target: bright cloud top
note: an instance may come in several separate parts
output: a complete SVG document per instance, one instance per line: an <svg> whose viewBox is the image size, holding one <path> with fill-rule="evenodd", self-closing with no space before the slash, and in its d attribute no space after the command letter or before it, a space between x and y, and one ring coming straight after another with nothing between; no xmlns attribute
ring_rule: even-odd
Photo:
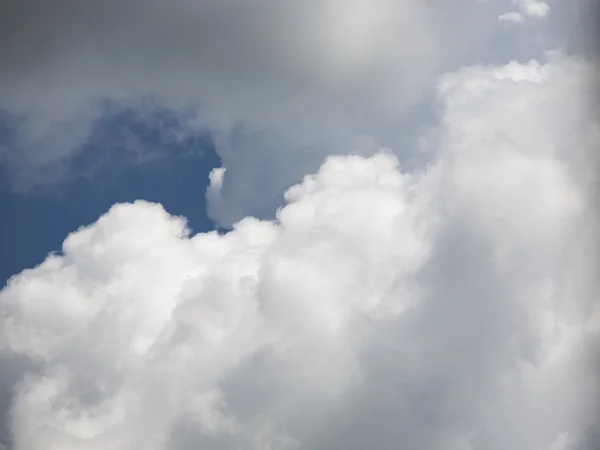
<svg viewBox="0 0 600 450"><path fill-rule="evenodd" d="M275 221L241 220L229 234L189 234L183 219L168 215L160 205L143 202L116 205L95 223L71 234L64 242L62 253L15 277L0 294L1 346L5 360L16 355L28 362L12 399L10 428L15 450L93 449L294 449L298 448L488 450L589 449L598 387L586 362L598 338L600 308L589 294L591 286L570 270L574 262L589 264L579 252L588 218L586 190L592 174L572 150L574 145L589 146L597 130L582 114L586 68L581 62L558 56L546 65L513 63L502 67L473 67L442 77L438 93L444 105L443 119L423 143L430 162L423 170L407 171L393 154L383 151L372 157L340 156L329 158L318 171L290 189Z"/></svg>

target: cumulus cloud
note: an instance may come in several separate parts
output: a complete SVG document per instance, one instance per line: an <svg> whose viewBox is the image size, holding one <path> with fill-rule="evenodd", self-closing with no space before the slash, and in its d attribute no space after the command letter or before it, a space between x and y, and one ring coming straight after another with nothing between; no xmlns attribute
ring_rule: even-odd
<svg viewBox="0 0 600 450"><path fill-rule="evenodd" d="M336 155L285 193L285 203L274 222L245 217L229 232L190 235L182 218L170 216L160 205L143 202L116 205L98 221L69 235L60 254L51 255L39 266L15 276L0 294L1 357L26 360L11 397L10 428L13 449L132 449L181 450L194 448L287 449L348 448L468 450L591 448L597 385L588 361L600 331L599 310L590 277L580 275L592 266L584 254L590 243L585 231L593 219L587 206L588 187L596 175L573 148L588 149L598 136L595 124L584 117L586 64L557 54L550 62L472 67L443 76L438 87L443 119L422 144L429 164L415 171L387 150L370 157ZM221 183L223 172L214 173L213 183Z"/></svg>

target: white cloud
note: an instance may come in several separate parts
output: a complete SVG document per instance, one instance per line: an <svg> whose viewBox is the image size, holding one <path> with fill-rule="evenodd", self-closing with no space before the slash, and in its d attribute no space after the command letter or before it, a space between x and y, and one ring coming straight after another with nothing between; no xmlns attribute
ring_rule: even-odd
<svg viewBox="0 0 600 450"><path fill-rule="evenodd" d="M536 18L545 18L550 11L550 7L545 1L537 0L514 0L521 12L525 15L529 17Z"/></svg>
<svg viewBox="0 0 600 450"><path fill-rule="evenodd" d="M62 253L15 277L0 294L0 348L35 361L13 397L11 428L16 450L99 449L284 448L496 450L546 449L581 440L594 423L595 376L584 363L598 337L598 314L581 314L580 306L596 312L599 304L588 296L590 279L576 279L572 266L591 268L577 251L590 243L580 228L589 222L585 191L593 173L573 148L585 149L597 134L584 112L586 65L559 55L545 65L513 63L502 67L473 67L443 76L438 91L444 106L442 123L428 136L429 166L409 173L389 151L366 159L359 156L332 156L318 171L287 191L286 202L274 222L245 218L227 235L212 233L189 236L183 219L168 215L160 205L142 202L116 205L97 222L68 236Z"/></svg>
<svg viewBox="0 0 600 450"><path fill-rule="evenodd" d="M526 20L523 14L517 11L512 11L510 12L504 13L497 17L500 22L522 23Z"/></svg>

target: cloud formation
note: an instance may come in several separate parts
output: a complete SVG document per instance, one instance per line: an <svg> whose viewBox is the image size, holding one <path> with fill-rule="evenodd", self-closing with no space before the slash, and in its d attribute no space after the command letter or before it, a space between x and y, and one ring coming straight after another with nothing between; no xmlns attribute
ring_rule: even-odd
<svg viewBox="0 0 600 450"><path fill-rule="evenodd" d="M550 12L550 7L547 2L538 0L515 0L516 5L521 12L527 16L535 18L543 18Z"/></svg>
<svg viewBox="0 0 600 450"><path fill-rule="evenodd" d="M518 11L511 11L502 14L498 16L498 20L501 22L505 22L522 23L526 20L523 14Z"/></svg>
<svg viewBox="0 0 600 450"><path fill-rule="evenodd" d="M336 155L285 194L286 203L273 222L246 217L227 234L208 233L190 236L183 219L169 215L160 205L143 202L116 205L95 223L74 232L65 240L61 254L50 255L42 265L17 275L0 294L1 345L3 362L16 357L24 362L11 400L10 429L13 450L106 449L188 450L193 448L294 449L298 448L488 450L593 450L598 386L589 362L600 331L600 311L585 249L591 244L586 230L595 219L587 207L589 189L596 176L582 156L597 141L598 129L585 113L589 67L582 61L557 54L547 63L513 63L503 66L475 66L444 75L438 85L442 121L421 142L427 165L413 171L388 150L369 157Z"/></svg>
<svg viewBox="0 0 600 450"><path fill-rule="evenodd" d="M546 2L538 0L513 0L516 10L504 13L497 17L500 22L506 22L521 23L525 22L526 18L538 19L542 19L546 17L550 11L550 6Z"/></svg>
<svg viewBox="0 0 600 450"><path fill-rule="evenodd" d="M402 157L411 150L420 130L431 119L422 103L434 94L437 76L483 55L488 59L494 49L511 45L497 29L495 7L470 0L425 2L418 0L309 0L297 5L272 0L215 2L210 0L142 1L78 1L8 0L0 5L0 58L3 68L0 78L0 108L11 119L13 138L9 145L0 148L0 163L7 167L13 188L23 190L57 179L72 156L81 150L95 121L104 114L102 103L108 101L144 112L139 99L151 96L158 105L178 114L188 134L209 130L226 170L221 189L208 195L211 217L226 227L250 213L270 217L284 190L307 173L316 171L328 155L353 153L369 156L385 145Z"/></svg>
<svg viewBox="0 0 600 450"><path fill-rule="evenodd" d="M20 137L32 142L54 140L50 133L69 135L69 126L87 123L99 112L93 110L94 99L152 94L159 96L170 106L181 106L188 102L200 102L214 114L228 114L234 119L267 117L291 111L297 113L318 100L321 105L331 104L333 108L346 108L340 102L387 102L392 107L411 101L410 96L419 92L423 77L431 76L446 49L441 44L452 39L442 10L416 1L395 2L387 0L342 2L335 0L305 2L300 6L264 0L247 5L239 1L216 4L208 1L188 2L184 0L165 4L161 2L75 2L66 0L48 5L42 0L2 2L2 44L0 48L4 69L0 78L3 109L27 119L20 129ZM65 141L56 147L68 151L75 144ZM50 150L31 158L54 158ZM392 88L397 93L389 97Z"/></svg>

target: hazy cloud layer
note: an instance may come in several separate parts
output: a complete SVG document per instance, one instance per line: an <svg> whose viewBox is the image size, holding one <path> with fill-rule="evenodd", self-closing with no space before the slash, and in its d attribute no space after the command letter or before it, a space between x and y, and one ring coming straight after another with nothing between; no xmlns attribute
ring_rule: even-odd
<svg viewBox="0 0 600 450"><path fill-rule="evenodd" d="M597 143L598 129L586 111L591 71L584 61L555 54L549 62L470 67L439 78L440 123L423 137L420 150L428 164L410 170L387 150L370 157L340 156L329 158L317 172L286 192L286 203L273 222L245 218L229 234L187 234L184 219L171 216L159 205L142 202L116 205L95 223L69 235L60 254L49 256L44 263L13 278L0 295L2 365L20 357L19 382L12 396L9 425L14 450L95 449L323 449L555 450L594 449L595 409L599 399L592 359L600 330L600 312L592 277L591 237L595 216L586 205L596 176L584 155ZM10 392L14 376L3 380L4 393Z"/></svg>

